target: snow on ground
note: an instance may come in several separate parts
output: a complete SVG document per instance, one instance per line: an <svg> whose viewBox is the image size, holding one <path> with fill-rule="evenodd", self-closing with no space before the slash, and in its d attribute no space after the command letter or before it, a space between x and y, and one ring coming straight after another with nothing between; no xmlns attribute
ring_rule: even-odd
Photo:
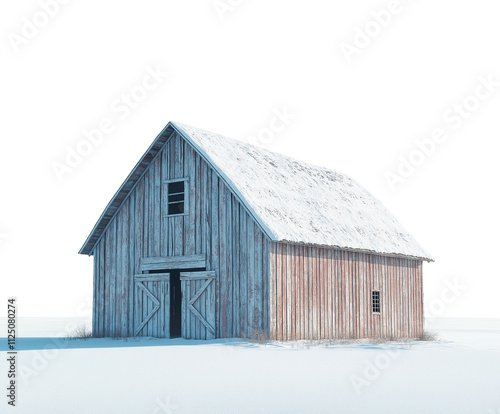
<svg viewBox="0 0 500 414"><path fill-rule="evenodd" d="M307 343L292 344L276 343L264 345L235 339L210 341L146 339L112 339L66 340L48 337L20 338L18 342L18 397L16 409L9 409L3 396L0 412L33 413L312 413L471 413L500 414L500 320L492 320L479 324L464 320L462 324L456 321L448 324L434 320L429 326L439 327L440 342L373 344L340 344L325 346L311 346ZM6 380L6 340L2 338L0 343L2 390Z"/></svg>

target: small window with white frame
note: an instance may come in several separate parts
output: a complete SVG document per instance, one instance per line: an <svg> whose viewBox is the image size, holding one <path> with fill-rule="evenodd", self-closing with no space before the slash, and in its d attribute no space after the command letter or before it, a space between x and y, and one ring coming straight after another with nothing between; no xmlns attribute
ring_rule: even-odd
<svg viewBox="0 0 500 414"><path fill-rule="evenodd" d="M371 299L372 309L372 313L380 313L381 311L380 291L372 291Z"/></svg>
<svg viewBox="0 0 500 414"><path fill-rule="evenodd" d="M188 188L188 178L182 178L184 179L169 180L165 182L167 201L166 216L171 216L184 215L188 213L188 197L189 193Z"/></svg>

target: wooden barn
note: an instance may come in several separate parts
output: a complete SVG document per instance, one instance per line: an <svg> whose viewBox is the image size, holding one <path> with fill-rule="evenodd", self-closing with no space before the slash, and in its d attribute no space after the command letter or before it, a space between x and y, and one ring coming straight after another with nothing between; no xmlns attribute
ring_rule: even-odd
<svg viewBox="0 0 500 414"><path fill-rule="evenodd" d="M422 264L432 259L384 207L371 194L347 176L193 127L171 122L159 134L106 207L80 251L94 257L93 286L93 334L98 337L129 336L175 337L202 339L262 335L278 340L380 337L418 337L423 331Z"/></svg>

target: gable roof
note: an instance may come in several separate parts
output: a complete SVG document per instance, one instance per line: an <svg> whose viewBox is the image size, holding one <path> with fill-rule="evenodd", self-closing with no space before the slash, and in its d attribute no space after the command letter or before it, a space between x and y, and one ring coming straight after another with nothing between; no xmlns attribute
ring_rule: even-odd
<svg viewBox="0 0 500 414"><path fill-rule="evenodd" d="M271 240L312 245L324 246L384 254L411 257L432 261L432 257L420 247L415 240L380 202L350 177L325 168L311 165L255 146L183 124L170 122L156 139L127 178L106 208L80 251L81 254L91 254L93 248L116 212L153 159L173 132L179 133L216 170L233 192L247 208Z"/></svg>

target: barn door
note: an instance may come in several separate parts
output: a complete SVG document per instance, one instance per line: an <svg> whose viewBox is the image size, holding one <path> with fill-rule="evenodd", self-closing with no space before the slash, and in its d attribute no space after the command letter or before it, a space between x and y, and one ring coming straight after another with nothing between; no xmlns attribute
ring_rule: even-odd
<svg viewBox="0 0 500 414"><path fill-rule="evenodd" d="M134 332L135 336L146 336L164 338L170 338L170 273L162 273L160 274L143 274L135 275L134 279L135 289L134 312Z"/></svg>
<svg viewBox="0 0 500 414"><path fill-rule="evenodd" d="M215 272L180 272L182 299L182 337L189 339L215 339Z"/></svg>

